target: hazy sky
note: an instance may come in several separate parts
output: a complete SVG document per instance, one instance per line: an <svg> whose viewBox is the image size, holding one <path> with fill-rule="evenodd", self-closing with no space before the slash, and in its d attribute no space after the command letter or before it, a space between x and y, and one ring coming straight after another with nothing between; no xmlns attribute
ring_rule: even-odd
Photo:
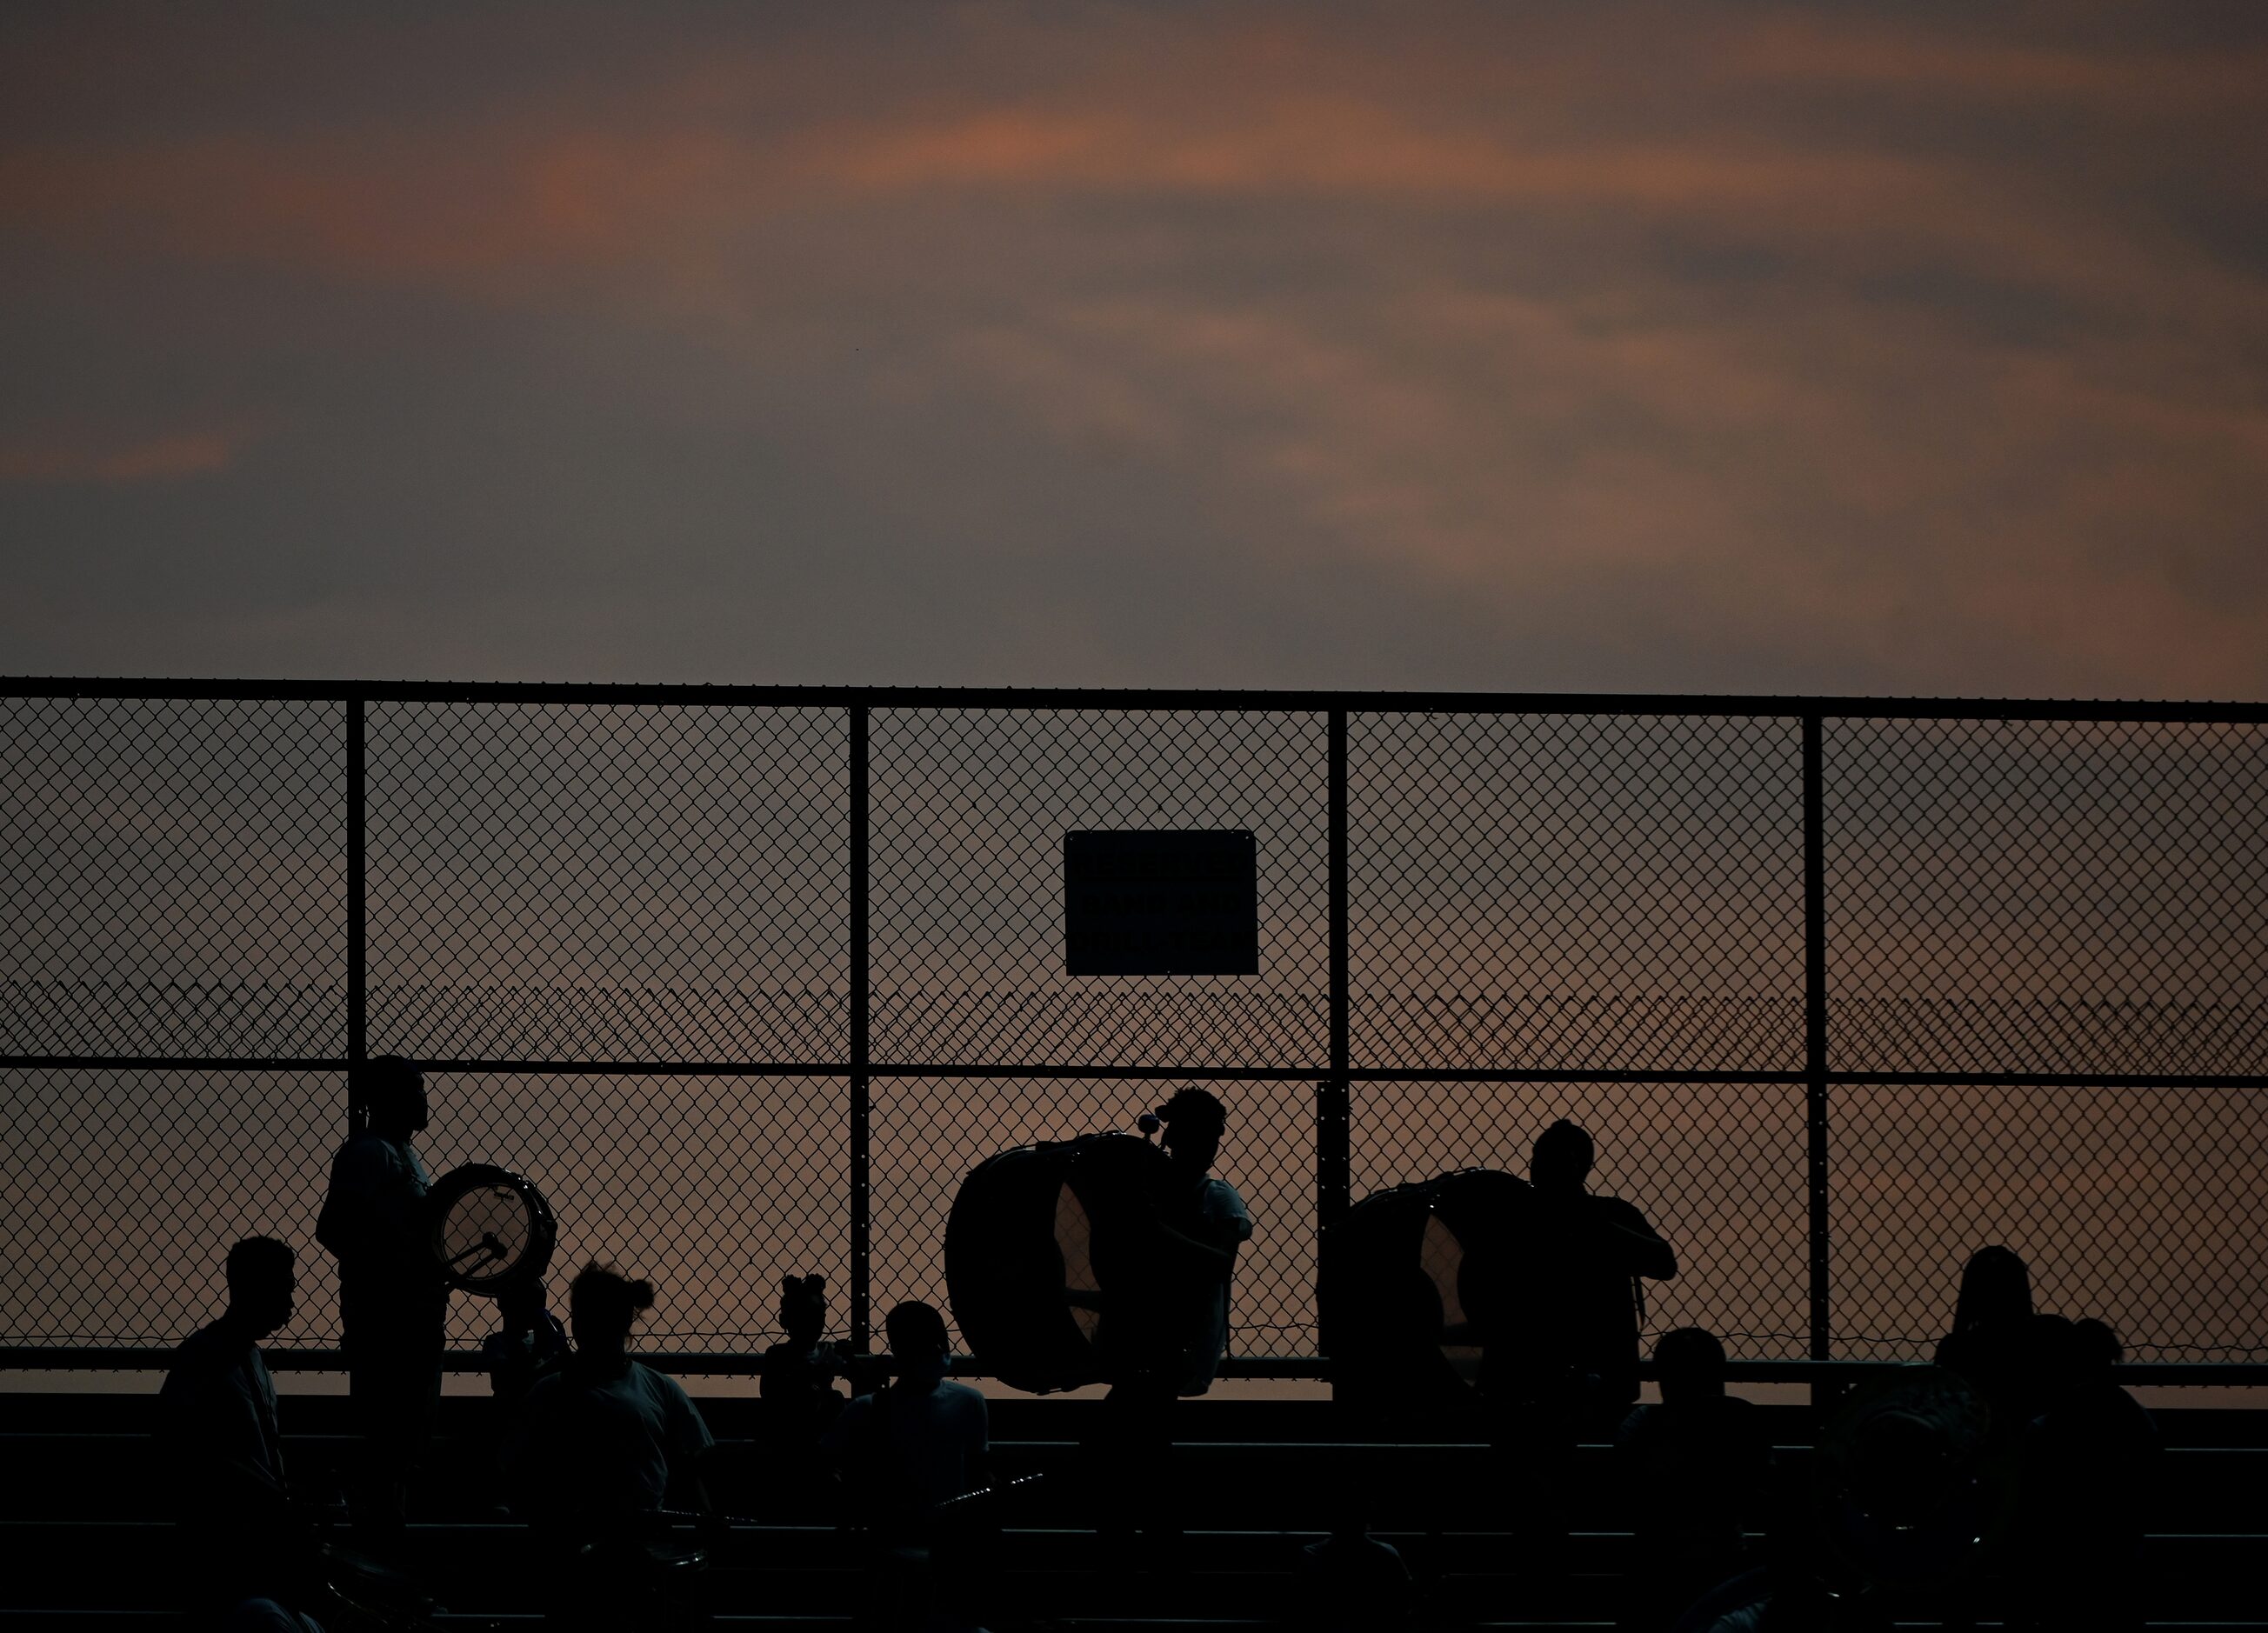
<svg viewBox="0 0 2268 1633"><path fill-rule="evenodd" d="M0 671L25 673L2268 695L2268 10L2255 4L1287 5L52 7L13 0L0 18Z"/></svg>

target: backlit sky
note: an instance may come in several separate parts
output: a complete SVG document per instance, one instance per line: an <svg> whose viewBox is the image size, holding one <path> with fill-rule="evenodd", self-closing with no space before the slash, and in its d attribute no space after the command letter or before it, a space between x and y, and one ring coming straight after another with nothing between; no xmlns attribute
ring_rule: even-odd
<svg viewBox="0 0 2268 1633"><path fill-rule="evenodd" d="M1902 692L2262 697L2268 686L2268 9L2253 4L1288 5L49 7L12 0L0 27L0 672L74 673Z"/></svg>

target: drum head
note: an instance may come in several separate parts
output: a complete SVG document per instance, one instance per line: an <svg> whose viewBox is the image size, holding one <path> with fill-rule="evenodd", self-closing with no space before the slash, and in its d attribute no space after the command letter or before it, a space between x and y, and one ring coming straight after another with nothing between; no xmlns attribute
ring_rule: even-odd
<svg viewBox="0 0 2268 1633"><path fill-rule="evenodd" d="M452 1171L434 1185L427 1198L431 1219L429 1247L448 1283L460 1290L489 1296L544 1274L556 1243L556 1224L548 1203L530 1181L514 1172L486 1165L468 1165Z"/></svg>
<svg viewBox="0 0 2268 1633"><path fill-rule="evenodd" d="M1332 1360L1335 1396L1408 1419L1453 1416L1474 1409L1491 1349L1517 1342L1521 1302L1514 1291L1528 1229L1531 1194L1524 1181L1498 1171L1469 1168L1373 1194L1322 1232L1318 1298L1322 1350Z"/></svg>
<svg viewBox="0 0 2268 1633"><path fill-rule="evenodd" d="M1139 1225L1149 1215L1145 1195L1161 1193L1171 1174L1169 1159L1145 1140L1122 1133L1016 1148L987 1159L964 1180L948 1218L945 1242L948 1295L956 1324L976 1357L1007 1384L1034 1393L1049 1393L1105 1380L1127 1354L1130 1341L1153 1326L1155 1269L1142 1249Z"/></svg>

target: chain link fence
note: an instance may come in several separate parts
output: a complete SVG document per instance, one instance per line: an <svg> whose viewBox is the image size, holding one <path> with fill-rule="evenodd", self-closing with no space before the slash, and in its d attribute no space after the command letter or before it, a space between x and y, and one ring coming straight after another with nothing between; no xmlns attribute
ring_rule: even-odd
<svg viewBox="0 0 2268 1633"><path fill-rule="evenodd" d="M62 682L0 695L0 1069L9 1136L0 1152L0 1345L123 1356L173 1342L215 1312L225 1244L257 1230L302 1248L301 1310L280 1341L318 1350L335 1342L335 1290L312 1233L357 1050L431 1063L431 1167L498 1160L536 1177L562 1219L561 1266L598 1255L656 1280L655 1346L724 1358L770 1341L781 1275L824 1273L839 1333L861 1337L895 1300L942 1298L942 1223L961 1176L1006 1144L1124 1126L1181 1081L1205 1083L1233 1108L1220 1166L1258 1222L1234 1286L1233 1352L1297 1365L1314 1355L1317 1226L1369 1190L1475 1163L1521 1169L1535 1132L1564 1114L1597 1136L1600 1188L1637 1202L1679 1250L1681 1275L1650 1290L1649 1326L1708 1325L1752 1360L1924 1355L1947 1322L1961 1260L1989 1240L2027 1256L2046 1307L2112 1320L2138 1358L2232 1360L2268 1355L2268 1297L2246 1251L2268 1225L2255 1175L2268 1116L2268 710L2219 707L1694 700ZM1064 967L1063 835L1086 829L1249 829L1259 858L1257 975L1071 977ZM489 1318L460 1300L460 1341Z"/></svg>

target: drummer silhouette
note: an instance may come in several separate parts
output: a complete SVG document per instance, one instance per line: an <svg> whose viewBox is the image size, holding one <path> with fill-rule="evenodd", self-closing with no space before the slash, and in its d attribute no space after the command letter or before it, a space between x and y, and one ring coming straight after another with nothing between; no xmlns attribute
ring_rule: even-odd
<svg viewBox="0 0 2268 1633"><path fill-rule="evenodd" d="M417 1068L399 1056L385 1055L357 1064L350 1070L350 1136L334 1159L328 1193L316 1228L317 1240L338 1258L342 1336L353 1418L364 1442L363 1467L350 1500L357 1533L382 1539L398 1536L403 1524L408 1483L430 1440L438 1399L448 1291L426 1240L424 1203L429 1181L413 1142L427 1126L429 1112L424 1078Z"/></svg>
<svg viewBox="0 0 2268 1633"><path fill-rule="evenodd" d="M225 1313L176 1348L158 1395L157 1445L163 1462L163 1484L182 1531L183 1553L204 1599L214 1610L255 1595L296 1602L306 1581L313 1540L294 1504L278 1434L276 1390L258 1343L289 1320L294 1304L295 1259L288 1245L264 1236L237 1241L225 1258L228 1302Z"/></svg>
<svg viewBox="0 0 2268 1633"><path fill-rule="evenodd" d="M1094 1455L1099 1497L1098 1534L1106 1548L1130 1541L1138 1528L1155 1544L1174 1545L1181 1537L1179 1505L1168 1485L1172 1403L1176 1397L1205 1394L1216 1376L1226 1345L1230 1286L1238 1247L1254 1232L1249 1211L1236 1188L1210 1173L1226 1134L1226 1107L1205 1089L1186 1086L1175 1092L1154 1114L1172 1168L1163 1195L1152 1196L1143 1216L1138 1250L1150 1262L1132 1322L1132 1341L1118 1347Z"/></svg>

